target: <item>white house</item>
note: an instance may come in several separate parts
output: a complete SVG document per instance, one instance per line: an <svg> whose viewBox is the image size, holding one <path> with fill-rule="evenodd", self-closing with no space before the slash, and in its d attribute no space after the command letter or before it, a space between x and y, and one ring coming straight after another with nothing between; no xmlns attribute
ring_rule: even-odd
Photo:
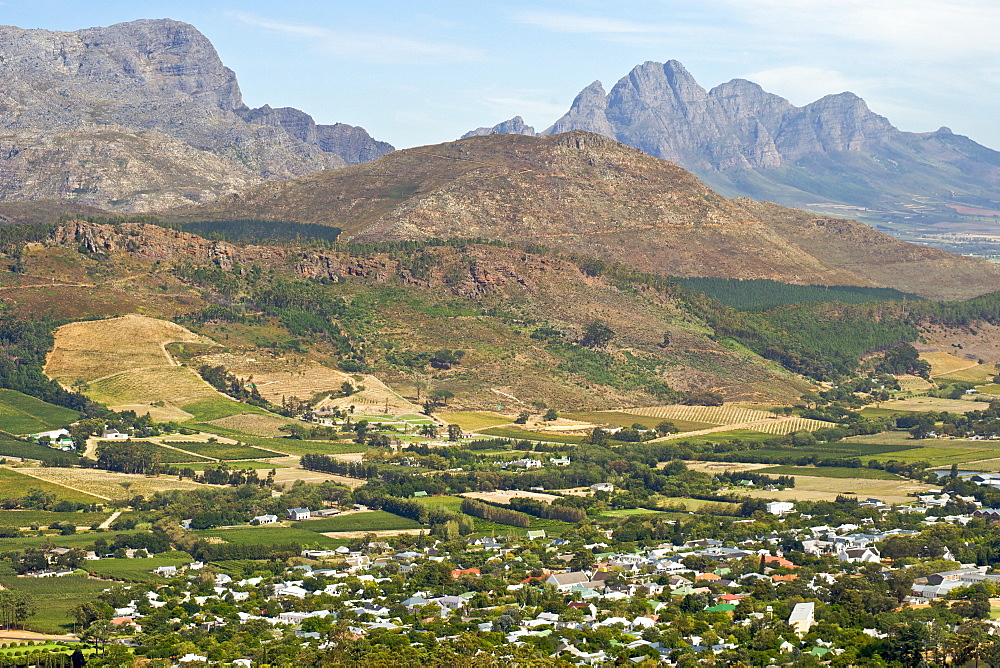
<svg viewBox="0 0 1000 668"><path fill-rule="evenodd" d="M266 515L257 516L252 519L250 523L258 525L271 524L278 523L278 516L271 514L264 514Z"/></svg>
<svg viewBox="0 0 1000 668"><path fill-rule="evenodd" d="M555 585L558 591L565 592L578 585L584 585L590 582L591 578L589 574L585 572L580 571L576 572L570 572L550 575L544 582Z"/></svg>
<svg viewBox="0 0 1000 668"><path fill-rule="evenodd" d="M788 619L788 623L800 637L804 635L808 632L815 621L814 614L815 605L812 601L805 603L799 603L795 605Z"/></svg>
<svg viewBox="0 0 1000 668"><path fill-rule="evenodd" d="M881 563L881 559L880 554L877 548L872 547L850 548L842 548L837 555L838 561L852 563Z"/></svg>
<svg viewBox="0 0 1000 668"><path fill-rule="evenodd" d="M293 521L300 521L308 519L311 517L311 511L307 508L290 508L286 510L286 518Z"/></svg>
<svg viewBox="0 0 1000 668"><path fill-rule="evenodd" d="M614 492L614 485L610 483L604 482L606 483L597 483L590 486L590 489L593 491Z"/></svg>
<svg viewBox="0 0 1000 668"><path fill-rule="evenodd" d="M792 502L775 501L767 503L765 507L767 512L774 515L782 515L790 513L794 511L794 503Z"/></svg>
<svg viewBox="0 0 1000 668"><path fill-rule="evenodd" d="M126 440L130 438L129 434L121 432L113 427L104 429L101 438L105 439L118 440Z"/></svg>

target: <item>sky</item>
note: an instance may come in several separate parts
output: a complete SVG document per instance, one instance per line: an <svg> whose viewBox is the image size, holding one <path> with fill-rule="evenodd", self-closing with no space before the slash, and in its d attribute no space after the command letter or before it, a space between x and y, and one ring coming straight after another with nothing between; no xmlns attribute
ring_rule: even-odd
<svg viewBox="0 0 1000 668"><path fill-rule="evenodd" d="M748 79L800 106L826 95L851 90L903 131L928 132L946 126L992 148L1000 150L1000 125L995 122L1000 99L1000 7L998 0L706 0L531 1L397 1L130 0L0 0L0 23L27 28L73 30L144 18L170 18L193 24L213 42L224 63L236 72L247 105L292 106L308 112L320 123L343 122L364 127L375 137L400 148L449 141L474 128L493 125L518 114L540 131L564 114L578 92L596 79L608 90L638 63L678 59L706 90L735 78Z"/></svg>

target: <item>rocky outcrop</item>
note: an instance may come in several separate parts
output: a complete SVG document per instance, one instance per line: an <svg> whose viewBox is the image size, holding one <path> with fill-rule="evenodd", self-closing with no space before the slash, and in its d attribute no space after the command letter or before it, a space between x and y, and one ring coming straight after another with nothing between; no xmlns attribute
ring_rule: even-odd
<svg viewBox="0 0 1000 668"><path fill-rule="evenodd" d="M48 242L53 245L79 246L94 254L127 253L136 259L148 262L162 262L182 259L196 262L210 262L227 271L232 269L236 263L244 264L259 263L266 266L286 261L291 251L281 247L261 246L237 246L223 242L209 240L202 237L178 230L149 224L127 223L114 225L92 223L80 220L74 220L57 225Z"/></svg>
<svg viewBox="0 0 1000 668"><path fill-rule="evenodd" d="M168 205L198 203L268 179L284 179L345 165L336 141L324 140L325 135L341 136L343 131L318 131L310 116L296 110L269 110L281 114L254 113L244 105L235 74L223 64L209 40L189 24L165 19L136 21L72 32L60 32L0 26L0 130L11 147L0 154L0 199L61 199L129 211L143 211ZM342 145L353 161L387 150L387 145L371 140L368 148L362 139ZM28 173L21 152L33 152L34 166L51 173L70 172L65 184ZM80 152L87 153L88 170L97 172L92 185L72 185ZM184 176L173 183L172 172L189 160L197 163L198 178ZM80 149L68 145L65 166L51 146L60 139L83 142ZM131 154L123 151L118 139L127 134L135 145ZM306 140L300 127L313 128L313 136ZM109 127L118 135L109 140Z"/></svg>
<svg viewBox="0 0 1000 668"><path fill-rule="evenodd" d="M247 268L254 264L270 267L291 267L294 274L303 278L336 282L346 277L357 277L379 284L395 281L411 286L446 289L458 296L478 298L514 285L533 294L539 289L536 277L541 274L568 273L583 279L577 266L562 260L490 246L470 245L459 250L451 247L427 248L423 252L435 259L430 269L410 266L404 259L386 254L357 255L343 252L305 251L284 247L232 244L208 239L176 229L141 223L106 224L73 220L57 225L47 242L51 245L77 247L96 255L126 254L142 262L170 262L176 260L198 264L213 264L228 272L238 265Z"/></svg>
<svg viewBox="0 0 1000 668"><path fill-rule="evenodd" d="M664 63L647 62L637 66L606 94L600 82L594 82L577 96L567 113L541 134L557 134L579 129L601 134L682 166L726 195L743 195L800 207L822 202L889 211L897 211L901 202L918 202L928 196L1000 200L1000 154L949 132L917 134L898 131L887 119L871 111L862 99L851 93L833 94L800 108L746 80L737 79L705 91L677 60Z"/></svg>
<svg viewBox="0 0 1000 668"><path fill-rule="evenodd" d="M311 116L299 110L289 107L274 109L267 105L259 108L241 112L241 117L250 123L280 127L301 141L340 158L346 165L355 165L375 160L395 150L393 146L385 142L374 140L364 128L340 123L332 125L317 125Z"/></svg>
<svg viewBox="0 0 1000 668"><path fill-rule="evenodd" d="M484 136L492 134L516 134L530 136L537 136L534 128L526 124L521 116L516 116L513 118L502 122L490 128L481 127L466 133L461 138L463 139L475 136Z"/></svg>

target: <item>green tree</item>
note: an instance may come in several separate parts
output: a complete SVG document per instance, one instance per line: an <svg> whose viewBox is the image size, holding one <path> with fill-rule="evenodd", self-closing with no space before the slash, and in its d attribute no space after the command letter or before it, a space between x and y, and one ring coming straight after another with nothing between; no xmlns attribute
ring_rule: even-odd
<svg viewBox="0 0 1000 668"><path fill-rule="evenodd" d="M447 402L455 396L453 392L445 389L438 389L430 392L429 395L430 399L436 404L443 405L447 405Z"/></svg>
<svg viewBox="0 0 1000 668"><path fill-rule="evenodd" d="M11 625L17 626L19 624L23 627L23 623L36 612L37 608L34 602L26 593L16 591L2 590L0 593L0 618L2 618L5 628L10 628Z"/></svg>
<svg viewBox="0 0 1000 668"><path fill-rule="evenodd" d="M659 434L664 435L680 432L676 425L672 422L667 420L663 420L656 425L655 429Z"/></svg>
<svg viewBox="0 0 1000 668"><path fill-rule="evenodd" d="M602 321L598 320L592 322L585 327L580 343L584 346L590 348L599 348L604 346L614 338L615 332Z"/></svg>
<svg viewBox="0 0 1000 668"><path fill-rule="evenodd" d="M449 424L447 429L448 431L448 441L457 441L461 438L462 430L460 426L455 424Z"/></svg>

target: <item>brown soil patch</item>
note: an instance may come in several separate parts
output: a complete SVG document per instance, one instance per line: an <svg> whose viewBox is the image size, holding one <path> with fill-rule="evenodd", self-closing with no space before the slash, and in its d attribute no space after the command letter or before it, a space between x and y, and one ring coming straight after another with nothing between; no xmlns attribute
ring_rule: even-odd
<svg viewBox="0 0 1000 668"><path fill-rule="evenodd" d="M163 347L168 343L177 341L210 344L211 342L176 324L163 320L137 315L129 315L105 320L69 323L55 330L55 347L48 357L45 369L47 375L69 385L75 380L91 381L128 370L177 366Z"/></svg>
<svg viewBox="0 0 1000 668"><path fill-rule="evenodd" d="M18 471L43 480L95 495L113 499L128 499L140 494L149 497L159 491L178 489L184 490L203 489L203 485L186 480L180 481L176 477L164 476L154 478L141 475L118 473L94 469L73 469L46 467L44 468L22 468Z"/></svg>
<svg viewBox="0 0 1000 668"><path fill-rule="evenodd" d="M157 406L149 404L124 404L126 405L109 406L110 409L118 412L127 411L133 411L139 416L149 413L152 418L156 421L165 422L182 422L191 419L193 415L175 406L169 405Z"/></svg>
<svg viewBox="0 0 1000 668"><path fill-rule="evenodd" d="M559 497L555 495L536 492L516 490L508 491L480 492L470 492L461 494L460 496L507 505L514 498L528 498L550 503Z"/></svg>
<svg viewBox="0 0 1000 668"><path fill-rule="evenodd" d="M399 529L395 530L359 531L331 532L324 532L321 534L333 538L363 538L368 535L374 535L378 537L386 537L402 535L419 535L422 533L427 533L429 529Z"/></svg>
<svg viewBox="0 0 1000 668"><path fill-rule="evenodd" d="M353 375L325 366L303 356L291 355L278 356L262 350L255 349L251 351L236 351L213 353L199 356L192 361L196 364L222 365L230 372L242 378L251 377L264 398L279 404L283 398L294 397L305 400L322 393L333 393L332 397L321 402L320 407L332 406L344 409L353 405L358 412L373 412L395 414L419 412L420 408L400 396L373 375L362 375L360 379ZM340 396L341 387L346 380L356 387L362 386L366 389L347 397Z"/></svg>
<svg viewBox="0 0 1000 668"><path fill-rule="evenodd" d="M290 424L303 425L299 421L275 416L249 413L245 413L210 421L209 423L252 435L266 437L277 437L285 435L284 432L278 431L280 427Z"/></svg>
<svg viewBox="0 0 1000 668"><path fill-rule="evenodd" d="M834 501L838 495L850 495L862 498L874 497L888 503L907 503L916 500L910 493L925 493L934 486L908 481L842 478L831 478L794 475L796 488L781 490L748 490L744 492L746 496L787 501L805 500L814 501Z"/></svg>
<svg viewBox="0 0 1000 668"><path fill-rule="evenodd" d="M689 469L709 473L720 473L728 471L737 472L751 471L763 468L774 466L773 464L762 464L727 462L714 462L692 461L686 461L685 463ZM669 462L662 462L657 468L665 467Z"/></svg>
<svg viewBox="0 0 1000 668"><path fill-rule="evenodd" d="M276 470L275 481L276 484L291 484L298 480L302 480L309 483L317 483L329 481L354 488L364 485L366 481L349 477L305 470L298 468L281 468ZM277 462L281 460L273 460Z"/></svg>

